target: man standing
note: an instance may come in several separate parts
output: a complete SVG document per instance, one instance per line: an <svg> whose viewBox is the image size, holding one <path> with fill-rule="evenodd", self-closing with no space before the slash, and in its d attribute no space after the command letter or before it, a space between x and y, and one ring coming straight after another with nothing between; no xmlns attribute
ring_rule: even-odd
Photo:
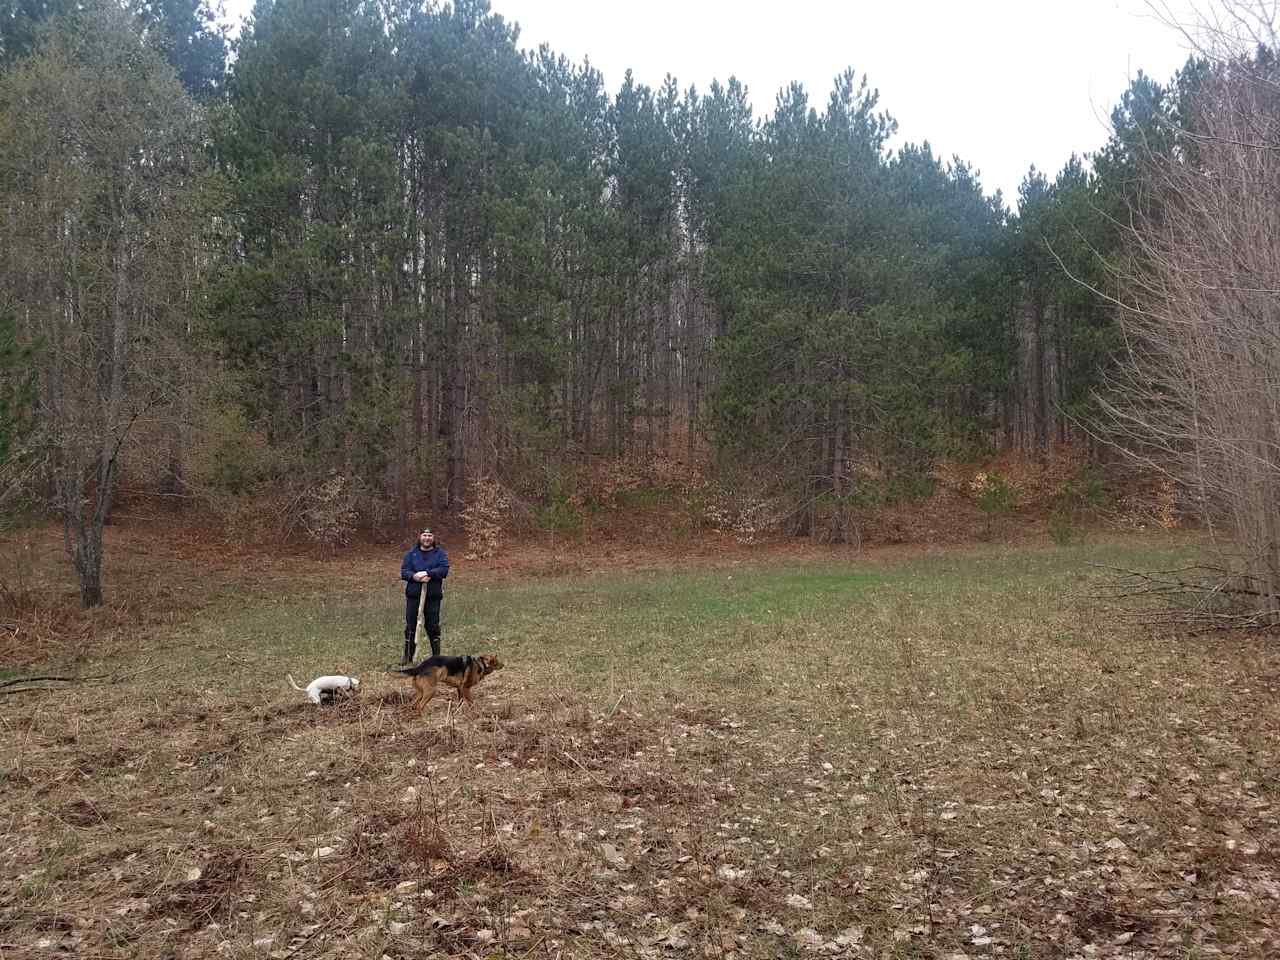
<svg viewBox="0 0 1280 960"><path fill-rule="evenodd" d="M443 580L448 576L449 564L446 552L438 545L432 532L426 528L419 534L418 542L403 558L400 578L406 582L405 641L403 664L412 664L416 653L415 634L421 591L426 589L425 610L425 626L433 655L440 655L440 617L443 595Z"/></svg>

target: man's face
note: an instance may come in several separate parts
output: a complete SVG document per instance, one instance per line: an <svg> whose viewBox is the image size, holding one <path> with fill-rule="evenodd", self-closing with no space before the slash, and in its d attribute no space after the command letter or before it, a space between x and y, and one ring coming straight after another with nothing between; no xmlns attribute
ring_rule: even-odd
<svg viewBox="0 0 1280 960"><path fill-rule="evenodd" d="M423 550L429 549L434 545L435 539L433 533L429 530L423 530L419 536L419 543Z"/></svg>

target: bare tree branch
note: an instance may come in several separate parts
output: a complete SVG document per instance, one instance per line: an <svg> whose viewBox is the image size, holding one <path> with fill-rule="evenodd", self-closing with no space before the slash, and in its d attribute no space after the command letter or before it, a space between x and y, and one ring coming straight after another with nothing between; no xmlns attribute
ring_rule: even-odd
<svg viewBox="0 0 1280 960"><path fill-rule="evenodd" d="M1214 534L1222 562L1150 575L1127 571L1114 588L1116 595L1162 601L1165 608L1152 619L1202 626L1280 626L1280 388L1280 256L1280 66L1275 59L1277 4L1268 2L1227 2L1197 11L1197 22L1179 23L1164 0L1148 4L1160 19L1181 31L1208 63L1189 92L1191 101L1170 150L1148 149L1142 160L1146 192L1132 210L1132 225L1126 230L1134 256L1129 267L1115 273L1124 294L1108 298L1116 305L1125 347L1099 401L1100 419L1089 428L1134 460L1174 481L1186 510L1200 517Z"/></svg>

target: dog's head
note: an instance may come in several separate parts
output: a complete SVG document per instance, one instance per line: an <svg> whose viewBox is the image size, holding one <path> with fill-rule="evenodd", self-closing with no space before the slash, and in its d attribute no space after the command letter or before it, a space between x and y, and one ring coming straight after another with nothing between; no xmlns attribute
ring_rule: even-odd
<svg viewBox="0 0 1280 960"><path fill-rule="evenodd" d="M360 679L350 676L341 676L343 682L326 691L329 696L335 699L340 698L350 698L355 696L359 693L360 685Z"/></svg>
<svg viewBox="0 0 1280 960"><path fill-rule="evenodd" d="M482 655L476 658L482 663L482 674L486 675L500 669L505 665L494 655Z"/></svg>

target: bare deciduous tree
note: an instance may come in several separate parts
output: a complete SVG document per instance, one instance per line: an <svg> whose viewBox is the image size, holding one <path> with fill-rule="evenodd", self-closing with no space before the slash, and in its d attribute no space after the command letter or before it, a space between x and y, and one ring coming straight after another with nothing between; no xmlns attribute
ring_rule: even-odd
<svg viewBox="0 0 1280 960"><path fill-rule="evenodd" d="M1151 151L1145 159L1148 188L1134 213L1133 258L1126 278L1131 293L1120 312L1127 353L1114 391L1104 405L1112 435L1129 453L1177 482L1187 503L1212 530L1223 557L1211 565L1162 579L1162 595L1179 595L1194 612L1189 618L1199 623L1280 625L1280 65L1275 58L1274 12L1269 5L1226 4L1199 31L1188 30L1208 62L1191 94L1171 150Z"/></svg>
<svg viewBox="0 0 1280 960"><path fill-rule="evenodd" d="M37 418L47 448L48 492L64 524L65 541L76 567L84 607L101 605L103 529L117 488L122 448L134 424L175 388L171 353L182 348L181 338L172 335L180 267L200 231L192 229L200 152L198 113L162 56L144 45L129 14L110 1L87 4L33 55L0 78L0 210L4 225L0 296L15 311L27 342L35 345L39 370Z"/></svg>

